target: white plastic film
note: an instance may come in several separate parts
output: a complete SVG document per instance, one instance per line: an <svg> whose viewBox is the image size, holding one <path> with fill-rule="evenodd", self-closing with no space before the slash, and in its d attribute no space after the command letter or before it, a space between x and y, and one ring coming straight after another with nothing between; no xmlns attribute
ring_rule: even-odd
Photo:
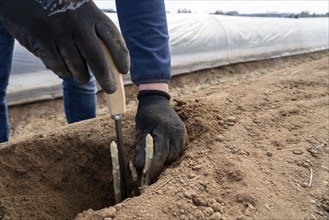
<svg viewBox="0 0 329 220"><path fill-rule="evenodd" d="M261 60L328 49L329 45L328 38L329 40L329 21L328 17L322 18L274 18L252 17L241 17L218 15L182 13L180 14L167 14L168 24L170 39L170 48L172 59L172 75L186 73L202 69L216 67L234 63ZM40 100L55 98L61 96L61 80L55 75L51 71L47 70L39 59L35 57L23 47L16 43L15 47L12 71L9 84L7 96L7 100L10 105L25 103ZM118 19L116 13L107 14L118 27ZM125 85L131 83L129 75L125 75L124 81Z"/></svg>

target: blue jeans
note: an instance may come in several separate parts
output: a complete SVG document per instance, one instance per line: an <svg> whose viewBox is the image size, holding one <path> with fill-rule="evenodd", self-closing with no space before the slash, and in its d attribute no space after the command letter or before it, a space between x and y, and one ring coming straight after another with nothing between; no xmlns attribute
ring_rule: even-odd
<svg viewBox="0 0 329 220"><path fill-rule="evenodd" d="M87 119L94 118L96 115L96 83L95 79L92 74L90 81L86 84L82 84L78 82L72 77L64 78L63 82L64 108L68 124L71 123ZM13 51L14 40L4 27L0 21L0 143L4 142L9 140L9 130L8 110L5 98L11 68Z"/></svg>
<svg viewBox="0 0 329 220"><path fill-rule="evenodd" d="M81 84L72 77L64 78L62 83L63 87L64 105L64 109L66 117L68 123L72 123L92 118L96 117L96 94L97 90L96 85L96 80L92 74L89 82L85 84Z"/></svg>
<svg viewBox="0 0 329 220"><path fill-rule="evenodd" d="M11 70L13 50L14 44L14 40L12 37L2 25L0 22L0 143L3 142L8 141L9 137L9 130L8 111L7 104L5 99L7 86L8 86L9 76Z"/></svg>

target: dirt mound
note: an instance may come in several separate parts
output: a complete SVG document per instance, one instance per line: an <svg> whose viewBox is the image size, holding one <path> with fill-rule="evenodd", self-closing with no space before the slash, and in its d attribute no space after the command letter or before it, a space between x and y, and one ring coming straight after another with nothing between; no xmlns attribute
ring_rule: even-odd
<svg viewBox="0 0 329 220"><path fill-rule="evenodd" d="M109 146L110 140L115 140L115 136L112 134L114 127L108 122L112 119L106 117L95 122L93 127L87 122L67 127L62 130L58 130L44 135L38 135L12 143L8 146L5 145L0 148L0 168L1 172L0 189L0 219L73 219L76 214L88 208L99 209L113 203L111 168L110 164L111 160ZM129 144L128 136L125 143Z"/></svg>
<svg viewBox="0 0 329 220"><path fill-rule="evenodd" d="M111 161L109 149L110 142L115 139L114 123L108 116L67 126L47 133L31 136L0 145L0 219L84 219L272 219L329 219L329 160L328 134L329 128L328 53L318 53L298 57L234 65L210 70L205 74L194 74L177 77L172 82L173 106L186 124L190 140L184 155L166 168L157 181L140 196L128 199L114 207L111 171ZM136 142L134 124L134 116L136 100L132 96L129 110L123 124L125 137L126 157L132 157Z"/></svg>

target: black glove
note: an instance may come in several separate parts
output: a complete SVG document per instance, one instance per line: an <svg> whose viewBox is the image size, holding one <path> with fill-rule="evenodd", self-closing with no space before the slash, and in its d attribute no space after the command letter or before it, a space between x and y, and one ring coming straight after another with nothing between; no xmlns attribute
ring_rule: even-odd
<svg viewBox="0 0 329 220"><path fill-rule="evenodd" d="M153 179L159 175L165 162L170 162L175 159L184 151L187 137L185 125L171 106L169 102L170 98L169 94L165 92L157 90L144 90L139 92L138 97L139 102L136 117L136 127L139 133L139 141L137 148L135 163L136 167L143 170L145 159L145 147L146 143L145 136L150 133L154 141L154 155L149 174L150 179Z"/></svg>
<svg viewBox="0 0 329 220"><path fill-rule="evenodd" d="M130 65L129 54L123 39L120 33L113 22L90 0L0 0L0 19L9 32L25 47L35 55L41 58L47 68L49 68L61 77L66 77L72 75L79 81L83 83L88 82L90 77L87 64L94 74L98 82L105 92L110 93L116 91L116 82L113 73L108 68L104 53L99 42L99 38L103 41L112 56L115 63L120 73L127 73Z"/></svg>

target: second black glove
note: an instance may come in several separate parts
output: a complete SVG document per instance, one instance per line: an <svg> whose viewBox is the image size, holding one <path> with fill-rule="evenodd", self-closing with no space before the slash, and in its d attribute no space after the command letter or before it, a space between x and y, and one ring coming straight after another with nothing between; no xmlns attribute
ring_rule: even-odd
<svg viewBox="0 0 329 220"><path fill-rule="evenodd" d="M165 163L170 162L177 158L184 150L187 137L185 125L171 106L169 102L170 98L169 94L163 91L155 90L144 90L139 92L138 97L139 102L136 117L136 127L139 133L139 142L137 148L135 163L137 168L142 169L144 165L145 157L145 136L150 133L154 141L154 155L149 173L151 179L153 179L159 175Z"/></svg>

